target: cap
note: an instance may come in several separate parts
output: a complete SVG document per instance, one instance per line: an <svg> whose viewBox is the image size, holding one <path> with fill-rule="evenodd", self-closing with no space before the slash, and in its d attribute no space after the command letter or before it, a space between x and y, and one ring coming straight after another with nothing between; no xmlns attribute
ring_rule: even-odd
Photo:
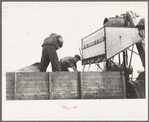
<svg viewBox="0 0 149 122"><path fill-rule="evenodd" d="M57 34L55 33L51 33L50 36L55 35Z"/></svg>
<svg viewBox="0 0 149 122"><path fill-rule="evenodd" d="M82 60L81 59L79 55L75 55L75 56L78 60Z"/></svg>

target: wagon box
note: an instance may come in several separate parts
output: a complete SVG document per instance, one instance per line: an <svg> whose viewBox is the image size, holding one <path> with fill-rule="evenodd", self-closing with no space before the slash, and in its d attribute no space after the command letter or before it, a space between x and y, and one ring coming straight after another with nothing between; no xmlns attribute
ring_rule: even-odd
<svg viewBox="0 0 149 122"><path fill-rule="evenodd" d="M6 75L6 100L46 100L51 99L49 100L56 99L122 99L126 98L126 92L125 83L123 75L119 72L17 72L19 73L13 72L7 72Z"/></svg>

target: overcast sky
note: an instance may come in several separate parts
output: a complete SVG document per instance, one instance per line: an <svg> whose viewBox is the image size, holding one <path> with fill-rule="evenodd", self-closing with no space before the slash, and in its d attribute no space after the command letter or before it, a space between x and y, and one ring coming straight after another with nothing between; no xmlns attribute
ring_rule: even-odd
<svg viewBox="0 0 149 122"><path fill-rule="evenodd" d="M2 62L3 74L7 71L15 71L20 68L30 65L36 62L40 62L42 49L41 45L46 37L50 35L53 32L59 34L63 37L64 41L64 46L57 51L59 58L67 56L73 56L76 54L80 54L79 49L81 46L81 39L93 32L103 27L103 22L106 17L115 17L115 15L119 15L124 13L128 10L133 11L145 17L146 24L148 21L147 2L2 2ZM136 59L132 62L135 66L135 71L141 68L141 62L139 62L140 58ZM78 69L82 72L81 61L78 64ZM51 71L50 66L47 71Z"/></svg>
<svg viewBox="0 0 149 122"><path fill-rule="evenodd" d="M103 22L106 17L114 17L115 15L119 15L126 12L127 10L131 10L147 18L147 6L146 2L88 2L2 2L2 36L3 64L3 68L7 71L14 71L18 69L32 64L36 62L40 62L42 49L41 45L42 45L44 39L48 36L53 32L59 34L63 37L64 41L64 45L61 49L57 51L59 58L67 56L73 56L76 54L80 54L79 49L81 46L81 39L86 36L102 27L103 27ZM78 62L78 67L80 71L82 70L81 63L82 62ZM50 65L49 67L47 71L51 71Z"/></svg>

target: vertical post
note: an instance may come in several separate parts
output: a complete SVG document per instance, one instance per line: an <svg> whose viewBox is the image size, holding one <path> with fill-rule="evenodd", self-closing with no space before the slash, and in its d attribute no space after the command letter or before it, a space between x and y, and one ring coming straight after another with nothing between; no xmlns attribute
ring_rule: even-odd
<svg viewBox="0 0 149 122"><path fill-rule="evenodd" d="M129 69L130 69L132 58L133 50L134 46L133 44L132 49L131 56L130 56Z"/></svg>
<svg viewBox="0 0 149 122"><path fill-rule="evenodd" d="M109 60L106 60L106 71L110 70L109 69Z"/></svg>
<svg viewBox="0 0 149 122"><path fill-rule="evenodd" d="M15 71L14 80L14 100L16 100L16 90L17 78L17 73Z"/></svg>
<svg viewBox="0 0 149 122"><path fill-rule="evenodd" d="M125 57L126 62L126 65L128 65L128 54L127 50L125 50L126 54L125 52L126 58Z"/></svg>
<svg viewBox="0 0 149 122"><path fill-rule="evenodd" d="M94 60L92 59L89 64L88 71L89 71L91 65Z"/></svg>
<svg viewBox="0 0 149 122"><path fill-rule="evenodd" d="M142 43L144 42L139 42L141 43L137 43L136 46L139 53L140 59L141 57L142 64L145 70L145 47L144 47L146 45ZM144 45L144 46L143 46L143 45Z"/></svg>
<svg viewBox="0 0 149 122"><path fill-rule="evenodd" d="M83 71L84 71L86 64L85 66L84 64L82 72Z"/></svg>
<svg viewBox="0 0 149 122"><path fill-rule="evenodd" d="M118 54L119 60L119 65L121 65L121 60L120 53Z"/></svg>
<svg viewBox="0 0 149 122"><path fill-rule="evenodd" d="M82 73L80 72L78 72L78 85L79 89L78 87L79 91L79 99L83 99L82 94Z"/></svg>
<svg viewBox="0 0 149 122"><path fill-rule="evenodd" d="M124 68L124 72L125 80L126 92L126 96L127 98L128 88L128 83L127 78L126 65L126 61L125 57L126 59L125 52L124 50L123 52L123 56Z"/></svg>
<svg viewBox="0 0 149 122"><path fill-rule="evenodd" d="M129 66L129 70L130 70L132 58L133 51L134 45L132 46L132 50L130 58ZM133 78L133 72L131 75L131 82Z"/></svg>
<svg viewBox="0 0 149 122"><path fill-rule="evenodd" d="M105 51L106 61L107 59L107 48L106 35L106 28L104 24L104 33L103 37L105 41ZM106 68L107 68L107 67L106 66Z"/></svg>
<svg viewBox="0 0 149 122"><path fill-rule="evenodd" d="M53 99L52 88L52 80L51 82L52 73L50 71L48 75L49 75L49 99Z"/></svg>

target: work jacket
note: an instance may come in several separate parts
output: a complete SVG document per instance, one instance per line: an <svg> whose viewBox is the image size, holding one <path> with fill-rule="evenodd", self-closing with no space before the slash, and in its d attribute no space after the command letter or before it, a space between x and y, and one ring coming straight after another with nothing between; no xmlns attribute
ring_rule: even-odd
<svg viewBox="0 0 149 122"><path fill-rule="evenodd" d="M42 47L45 45L54 45L56 49L57 51L57 49L62 47L63 45L63 43L59 41L59 38L63 38L59 35L53 35L48 37L44 40L44 41L42 45Z"/></svg>
<svg viewBox="0 0 149 122"><path fill-rule="evenodd" d="M77 68L76 63L73 58L74 57L69 56L62 58L60 61L61 65L66 68L70 68L74 67Z"/></svg>

